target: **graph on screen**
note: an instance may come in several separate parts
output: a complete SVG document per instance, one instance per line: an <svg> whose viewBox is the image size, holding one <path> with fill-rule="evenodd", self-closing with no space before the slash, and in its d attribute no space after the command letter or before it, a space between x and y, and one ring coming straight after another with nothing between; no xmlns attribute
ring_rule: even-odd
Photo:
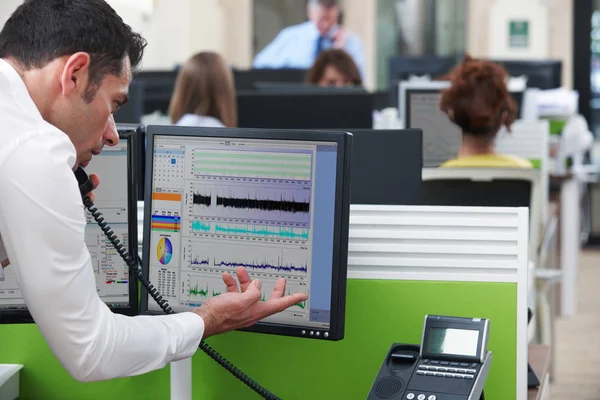
<svg viewBox="0 0 600 400"><path fill-rule="evenodd" d="M238 268L243 267L252 279L260 279L263 285L261 297L268 299L279 278L286 278L286 291L309 293L312 270L314 179L316 145L294 147L278 141L267 146L254 143L234 143L224 140L203 143L199 141L182 146L183 141L166 143L154 152L157 163L154 173L152 204L151 275L157 279L159 289L184 311L187 307L196 307L226 291L222 276L225 272L235 275ZM309 302L302 302L279 314L276 320L307 323L310 317ZM173 159L174 151L179 158Z"/></svg>
<svg viewBox="0 0 600 400"><path fill-rule="evenodd" d="M222 176L248 178L268 178L300 180L311 180L312 154L293 153L287 154L279 152L257 151L236 151L196 150L193 154L193 171L195 175L212 176Z"/></svg>
<svg viewBox="0 0 600 400"><path fill-rule="evenodd" d="M193 182L189 182L187 199L190 214L194 216L204 216L228 218L244 218L252 220L262 220L309 223L310 215L311 189L310 185L300 185L288 182L268 183L257 181L247 181L240 183L230 182L213 183L212 185L200 184Z"/></svg>

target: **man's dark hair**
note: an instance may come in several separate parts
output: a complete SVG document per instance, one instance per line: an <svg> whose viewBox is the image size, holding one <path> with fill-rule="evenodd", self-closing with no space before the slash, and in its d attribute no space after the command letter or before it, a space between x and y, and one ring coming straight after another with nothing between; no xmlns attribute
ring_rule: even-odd
<svg viewBox="0 0 600 400"><path fill-rule="evenodd" d="M26 0L16 10L8 20L0 33L0 58L12 57L25 69L41 68L55 58L80 52L90 53L89 82L83 98L90 103L103 79L108 73L119 77L123 69L125 55L129 58L132 70L138 67L142 59L146 41L139 34L134 32L104 0Z"/></svg>

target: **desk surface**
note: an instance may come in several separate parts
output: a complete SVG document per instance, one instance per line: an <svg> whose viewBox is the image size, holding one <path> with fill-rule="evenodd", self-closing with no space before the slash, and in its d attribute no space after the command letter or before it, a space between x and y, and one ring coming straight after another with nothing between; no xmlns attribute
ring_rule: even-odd
<svg viewBox="0 0 600 400"><path fill-rule="evenodd" d="M546 380L545 377L547 375L550 365L550 346L546 345L533 344L529 344L528 349L528 360L532 368L540 382L540 387L538 388L528 390L528 400L536 400L540 399L545 387Z"/></svg>

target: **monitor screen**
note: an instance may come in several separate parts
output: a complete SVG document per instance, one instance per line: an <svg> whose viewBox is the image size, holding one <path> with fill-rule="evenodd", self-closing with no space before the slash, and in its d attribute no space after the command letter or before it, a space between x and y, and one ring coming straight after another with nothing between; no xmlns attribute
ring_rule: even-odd
<svg viewBox="0 0 600 400"><path fill-rule="evenodd" d="M287 281L286 293L304 292L309 295L308 300L264 320L248 330L330 339L340 338L340 316L343 322L343 306L345 292L348 192L345 156L351 137L344 133L302 133L247 130L173 127L148 127L148 144L151 151L148 155L144 227L144 267L159 292L176 312L189 311L227 290L221 278L224 270L234 274L237 267L245 267L252 279L261 279L263 300L269 298L277 278L285 277ZM160 312L160 307L146 293L142 300L142 308L152 312Z"/></svg>
<svg viewBox="0 0 600 400"><path fill-rule="evenodd" d="M98 174L102 183L94 190L95 198L94 204L103 215L105 220L129 252L137 247L137 238L130 244L130 229L136 225L137 217L132 224L127 223L135 216L135 208L130 214L129 181L129 163L128 154L131 136L121 135L119 144L113 147L106 146L100 154L94 157L86 168L87 174ZM90 253L91 261L96 278L96 289L99 296L114 312L130 315L137 314L137 284L130 281L128 267L106 237L86 209L85 242ZM0 281L0 313L7 322L31 322L24 299L18 287L13 267L9 265L5 270L5 279Z"/></svg>
<svg viewBox="0 0 600 400"><path fill-rule="evenodd" d="M479 330L473 330L439 327L431 327L428 332L427 353L432 354L438 354L459 355L473 357L477 355L479 336Z"/></svg>
<svg viewBox="0 0 600 400"><path fill-rule="evenodd" d="M424 167L435 167L444 162L457 156L461 144L462 136L460 128L451 121L446 114L441 111L439 106L441 95L441 89L406 89L405 100L406 98L405 125L406 129L421 129L423 133L423 163Z"/></svg>

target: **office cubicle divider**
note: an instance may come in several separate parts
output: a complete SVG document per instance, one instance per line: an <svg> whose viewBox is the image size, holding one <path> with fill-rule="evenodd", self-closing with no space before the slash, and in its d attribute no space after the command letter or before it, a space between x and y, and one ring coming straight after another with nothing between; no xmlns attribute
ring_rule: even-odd
<svg viewBox="0 0 600 400"><path fill-rule="evenodd" d="M221 350L224 356L283 399L366 398L388 347L393 342L420 343L424 314L435 314L491 318L489 347L494 357L485 389L486 400L525 399L527 369L526 311L527 209L390 206L368 206L352 206L351 217L345 339L335 343L241 332L234 332L209 338L208 342ZM0 342L2 361L24 364L21 388L23 398L99 399L106 398L169 398L169 368L136 377L84 384L74 381L58 363L34 325L10 325L0 327L1 336L12 339ZM193 357L194 399L245 398L249 389L201 353Z"/></svg>

